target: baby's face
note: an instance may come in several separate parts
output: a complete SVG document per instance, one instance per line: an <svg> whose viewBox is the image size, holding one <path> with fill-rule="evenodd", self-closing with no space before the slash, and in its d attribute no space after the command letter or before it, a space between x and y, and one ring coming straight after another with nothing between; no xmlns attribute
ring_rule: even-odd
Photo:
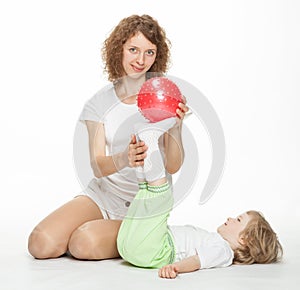
<svg viewBox="0 0 300 290"><path fill-rule="evenodd" d="M242 242L242 237L240 237L240 233L244 230L251 218L250 214L249 216L246 212L239 215L235 218L233 218L229 217L226 222L218 227L217 231L223 238L229 242L233 249L238 247L240 242L241 244Z"/></svg>

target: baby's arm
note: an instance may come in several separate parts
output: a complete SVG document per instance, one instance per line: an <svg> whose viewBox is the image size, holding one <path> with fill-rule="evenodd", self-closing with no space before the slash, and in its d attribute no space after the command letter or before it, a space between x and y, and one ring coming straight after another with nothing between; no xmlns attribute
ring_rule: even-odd
<svg viewBox="0 0 300 290"><path fill-rule="evenodd" d="M159 277L164 278L172 278L170 279L176 278L176 276L180 273L185 273L195 271L200 269L200 261L198 255L194 255L175 263L167 265L163 267L159 270Z"/></svg>

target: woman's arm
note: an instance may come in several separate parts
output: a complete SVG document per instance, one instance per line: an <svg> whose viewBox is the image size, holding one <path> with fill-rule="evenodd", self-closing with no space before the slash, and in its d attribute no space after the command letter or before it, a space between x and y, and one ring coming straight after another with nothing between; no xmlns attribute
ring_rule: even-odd
<svg viewBox="0 0 300 290"><path fill-rule="evenodd" d="M165 158L165 166L168 173L173 174L177 172L180 168L184 160L184 150L181 135L182 123L178 124L174 127L164 134Z"/></svg>
<svg viewBox="0 0 300 290"><path fill-rule="evenodd" d="M185 104L186 100L184 98L183 102L185 103L180 103L177 111L178 121L175 127L171 128L168 132L164 134L165 156L166 170L171 174L176 173L180 168L184 160L184 150L182 142L182 122L184 118L185 114L189 109Z"/></svg>
<svg viewBox="0 0 300 290"><path fill-rule="evenodd" d="M176 277L179 273L183 273L192 272L200 269L200 261L198 255L194 255L175 263L162 267L159 271L159 277L164 278L176 278Z"/></svg>
<svg viewBox="0 0 300 290"><path fill-rule="evenodd" d="M143 165L143 160L146 155L146 151L147 147L145 146L144 142L136 142L135 136L131 136L130 142L128 146L124 151L111 156L106 156L106 146L104 126L102 123L98 123L93 121L86 121L86 125L88 130L89 140L90 161L94 174L98 178L110 175L128 166L132 167L139 165Z"/></svg>

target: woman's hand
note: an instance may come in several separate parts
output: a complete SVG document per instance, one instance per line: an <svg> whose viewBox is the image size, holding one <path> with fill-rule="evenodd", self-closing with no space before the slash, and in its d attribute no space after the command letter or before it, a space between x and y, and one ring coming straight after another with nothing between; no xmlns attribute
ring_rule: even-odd
<svg viewBox="0 0 300 290"><path fill-rule="evenodd" d="M170 264L165 266L160 269L159 270L159 277L163 278L167 278L172 279L176 278L179 272L179 269L177 265L173 264Z"/></svg>
<svg viewBox="0 0 300 290"><path fill-rule="evenodd" d="M185 116L185 115L189 110L188 106L186 106L186 99L183 95L182 97L183 99L181 103L179 103L178 107L179 107L176 111L176 113L180 123L182 122Z"/></svg>
<svg viewBox="0 0 300 290"><path fill-rule="evenodd" d="M128 163L130 167L144 166L144 160L145 159L147 155L146 152L148 148L143 141L137 141L136 137L135 135L131 135L131 141L128 147Z"/></svg>

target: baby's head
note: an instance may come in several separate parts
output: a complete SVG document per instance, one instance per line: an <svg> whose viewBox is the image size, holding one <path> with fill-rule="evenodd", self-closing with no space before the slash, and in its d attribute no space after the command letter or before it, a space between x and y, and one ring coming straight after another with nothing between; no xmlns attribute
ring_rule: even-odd
<svg viewBox="0 0 300 290"><path fill-rule="evenodd" d="M264 264L276 262L281 258L283 252L282 247L278 239L276 234L261 213L254 211L248 211L235 218L228 218L226 222L218 228L218 232L224 239L228 241L234 252L234 264L248 264L259 263Z"/></svg>

